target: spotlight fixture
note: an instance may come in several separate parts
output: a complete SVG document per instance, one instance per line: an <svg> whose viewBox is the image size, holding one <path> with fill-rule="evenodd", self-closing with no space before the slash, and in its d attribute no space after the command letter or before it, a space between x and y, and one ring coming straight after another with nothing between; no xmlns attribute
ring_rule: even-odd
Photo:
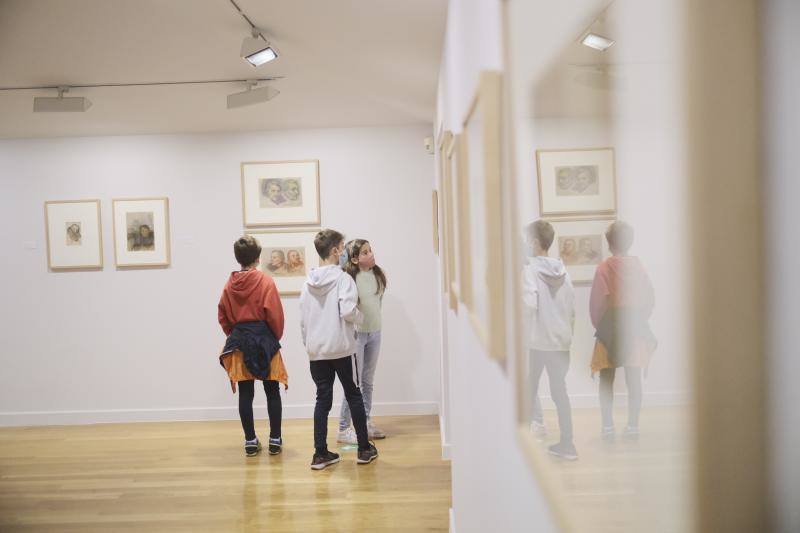
<svg viewBox="0 0 800 533"><path fill-rule="evenodd" d="M604 51L611 47L615 42L615 41L605 37L590 32L582 39L581 43L586 46L600 51Z"/></svg>
<svg viewBox="0 0 800 533"><path fill-rule="evenodd" d="M91 101L84 97L64 97L64 93L69 91L69 86L60 86L57 88L58 92L58 97L34 97L33 112L84 112L92 106Z"/></svg>
<svg viewBox="0 0 800 533"><path fill-rule="evenodd" d="M278 90L270 86L257 87L257 80L247 80L247 90L237 93L231 94L227 96L227 108L230 109L252 105L269 101L280 93Z"/></svg>
<svg viewBox="0 0 800 533"><path fill-rule="evenodd" d="M278 58L277 50L264 38L262 34L257 28L253 28L251 37L245 38L242 44L240 56L253 66L257 67L267 63Z"/></svg>

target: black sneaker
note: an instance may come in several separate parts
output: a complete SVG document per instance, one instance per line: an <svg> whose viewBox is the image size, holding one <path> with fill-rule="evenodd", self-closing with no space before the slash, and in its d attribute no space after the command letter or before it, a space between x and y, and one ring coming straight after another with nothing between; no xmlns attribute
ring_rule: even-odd
<svg viewBox="0 0 800 533"><path fill-rule="evenodd" d="M370 463L378 457L378 452L376 448L372 442L370 442L369 449L365 450L359 450L357 456L357 464L366 464Z"/></svg>
<svg viewBox="0 0 800 533"><path fill-rule="evenodd" d="M276 455L281 453L282 445L282 438L280 437L278 438L270 438L269 441L268 450L270 455Z"/></svg>
<svg viewBox="0 0 800 533"><path fill-rule="evenodd" d="M559 457L563 459L573 461L578 459L578 454L575 447L573 443L558 443L548 447L548 453L555 456Z"/></svg>
<svg viewBox="0 0 800 533"><path fill-rule="evenodd" d="M320 470L325 468L330 465L334 464L340 461L340 455L329 451L325 451L324 453L315 453L312 459L311 468L315 470Z"/></svg>
<svg viewBox="0 0 800 533"><path fill-rule="evenodd" d="M260 441L256 440L253 444L246 441L244 448L245 448L245 452L247 457L252 457L257 455L261 451L262 447Z"/></svg>

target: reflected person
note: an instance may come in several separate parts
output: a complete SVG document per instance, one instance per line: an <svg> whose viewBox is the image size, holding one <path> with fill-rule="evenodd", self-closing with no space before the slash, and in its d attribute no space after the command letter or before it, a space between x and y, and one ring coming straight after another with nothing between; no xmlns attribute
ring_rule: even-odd
<svg viewBox="0 0 800 533"><path fill-rule="evenodd" d="M547 257L554 238L554 230L551 224L541 219L526 226L526 235L533 254L523 271L523 297L528 317L529 332L530 364L529 387L534 405L532 429L542 437L546 433L538 393L539 382L543 371L547 371L552 399L556 405L560 432L560 441L547 449L550 454L569 460L576 460L578 456L573 440L571 406L566 387L566 375L568 370L575 315L574 291L570 276L561 260Z"/></svg>
<svg viewBox="0 0 800 533"><path fill-rule="evenodd" d="M654 308L654 292L651 281L638 257L628 255L634 236L633 227L622 221L616 221L610 225L605 234L612 256L598 265L592 286L590 300L590 313L592 322L596 330L596 341L591 363L592 374L600 372L599 395L602 420L602 438L610 442L616 437L613 416L613 385L617 368L624 367L628 397L628 423L622 437L633 440L639 437L639 418L642 400L642 373L656 347L656 341L648 322Z"/></svg>

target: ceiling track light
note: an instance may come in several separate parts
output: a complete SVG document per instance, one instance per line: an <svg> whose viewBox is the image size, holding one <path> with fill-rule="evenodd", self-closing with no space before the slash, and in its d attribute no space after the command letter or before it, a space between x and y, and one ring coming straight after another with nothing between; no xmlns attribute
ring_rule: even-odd
<svg viewBox="0 0 800 533"><path fill-rule="evenodd" d="M92 103L86 97L63 97L69 90L69 86L57 86L58 97L34 97L33 112L85 112L91 107Z"/></svg>
<svg viewBox="0 0 800 533"><path fill-rule="evenodd" d="M244 38L240 53L241 57L254 67L258 67L263 65L278 58L278 52L276 48L270 44L270 42L264 38L262 33L256 27L252 28L251 37Z"/></svg>
<svg viewBox="0 0 800 533"><path fill-rule="evenodd" d="M610 47L615 44L615 41L606 37L590 32L581 39L581 43L586 46L602 52L606 51Z"/></svg>
<svg viewBox="0 0 800 533"><path fill-rule="evenodd" d="M244 39L240 53L241 57L254 67L260 66L278 58L278 51L269 41L264 35L264 32L258 28L237 3L236 0L229 0L232 5L251 28L251 36Z"/></svg>
<svg viewBox="0 0 800 533"><path fill-rule="evenodd" d="M257 87L258 80L246 80L247 87L245 91L232 94L227 96L227 109L233 109L253 105L268 101L281 93L272 86L268 86Z"/></svg>

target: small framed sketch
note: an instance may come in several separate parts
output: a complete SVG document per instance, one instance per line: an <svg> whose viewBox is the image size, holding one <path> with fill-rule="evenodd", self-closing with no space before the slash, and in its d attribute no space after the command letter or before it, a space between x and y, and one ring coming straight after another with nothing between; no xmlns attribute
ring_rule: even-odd
<svg viewBox="0 0 800 533"><path fill-rule="evenodd" d="M462 274L459 285L469 284L467 288L461 287L462 300L470 311L470 321L489 355L496 359L504 359L506 348L505 337L504 274L496 258L504 256L503 246L501 176L501 73L492 71L481 72L478 89L463 124L462 145L464 153L459 162L463 164L464 177L458 183L468 195L469 244L464 253L468 253L470 262L466 269L469 273L468 279Z"/></svg>
<svg viewBox="0 0 800 533"><path fill-rule="evenodd" d="M609 225L613 222L614 218L606 219L584 220L549 220L555 231L555 237L551 249L550 255L560 258L564 263L574 283L592 283L597 265L611 255L605 237L605 233Z"/></svg>
<svg viewBox="0 0 800 533"><path fill-rule="evenodd" d="M99 200L77 200L73 201L45 201L45 213L48 267L53 270L101 269L103 265L102 235Z"/></svg>
<svg viewBox="0 0 800 533"><path fill-rule="evenodd" d="M542 216L613 215L616 211L616 185L613 148L558 150L537 150L536 155L537 159L540 211Z"/></svg>
<svg viewBox="0 0 800 533"><path fill-rule="evenodd" d="M168 266L170 262L170 243L168 198L160 198L112 199L114 232L115 259L117 267L145 267Z"/></svg>
<svg viewBox="0 0 800 533"><path fill-rule="evenodd" d="M270 230L247 232L257 239L262 248L260 266L261 270L273 278L282 296L294 296L299 295L308 274L312 268L319 266L320 261L314 245L314 239L319 229L311 230Z"/></svg>
<svg viewBox="0 0 800 533"><path fill-rule="evenodd" d="M243 216L245 227L307 225L320 225L319 168L318 160L300 161L250 162L242 162L241 168Z"/></svg>

